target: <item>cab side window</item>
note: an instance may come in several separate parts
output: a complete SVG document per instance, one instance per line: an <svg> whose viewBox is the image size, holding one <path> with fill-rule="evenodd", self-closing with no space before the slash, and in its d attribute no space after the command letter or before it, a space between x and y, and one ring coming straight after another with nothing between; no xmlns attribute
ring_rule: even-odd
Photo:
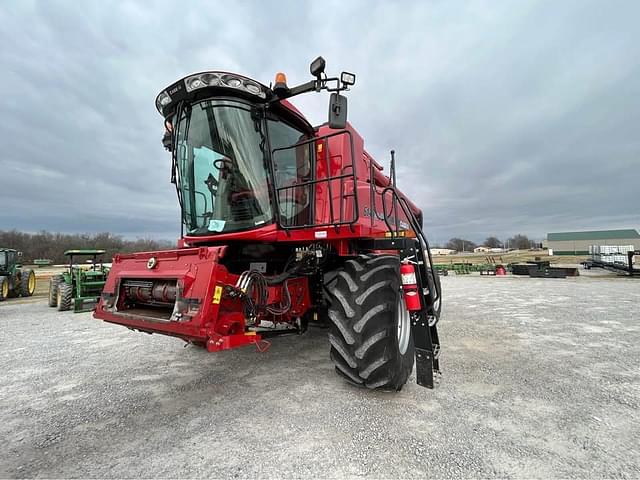
<svg viewBox="0 0 640 480"><path fill-rule="evenodd" d="M285 226L301 226L309 223L309 209L311 186L303 184L311 179L313 142L299 145L310 138L307 134L281 121L270 120L268 121L275 179L275 186L278 191L278 200L280 211L280 221Z"/></svg>

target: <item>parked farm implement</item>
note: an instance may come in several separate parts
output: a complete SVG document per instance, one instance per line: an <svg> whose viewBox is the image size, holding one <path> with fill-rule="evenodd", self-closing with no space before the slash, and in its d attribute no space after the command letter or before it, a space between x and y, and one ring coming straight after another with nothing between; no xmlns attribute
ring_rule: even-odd
<svg viewBox="0 0 640 480"><path fill-rule="evenodd" d="M10 297L32 296L36 287L36 279L34 271L30 269L24 269L18 261L22 254L14 249L0 248L0 302Z"/></svg>
<svg viewBox="0 0 640 480"><path fill-rule="evenodd" d="M63 253L69 258L69 269L62 274L51 277L49 287L48 303L50 307L56 307L60 311L65 311L73 308L73 312L81 312L93 310L96 305L106 281L109 269L102 264L101 256L105 254L105 250L69 250ZM74 259L87 258L90 263L83 263L74 264Z"/></svg>
<svg viewBox="0 0 640 480"><path fill-rule="evenodd" d="M355 83L355 75L346 72L331 78L325 74L325 61L320 57L311 64L312 81L289 88L284 74L278 73L272 88L238 74L210 71L190 75L172 84L159 94L155 104L165 123L164 145L171 153L171 176L182 212L182 235L175 250L116 255L94 317L133 329L174 336L213 352L262 342L276 335L304 332L309 324L330 321L330 355L338 374L355 385L399 391L416 365L417 384L432 388L439 369L440 342L437 331L442 296L438 274L432 264L420 209L397 189L393 151L389 176L364 148L364 139L347 121L347 98L340 94ZM329 122L314 128L287 99L301 93L324 90L331 92Z"/></svg>
<svg viewBox="0 0 640 480"><path fill-rule="evenodd" d="M635 257L640 257L640 250L635 250L633 245L614 246L600 245L594 245L590 247L590 258L581 263L585 269L600 268L619 274L640 278L640 268L636 267L634 261Z"/></svg>

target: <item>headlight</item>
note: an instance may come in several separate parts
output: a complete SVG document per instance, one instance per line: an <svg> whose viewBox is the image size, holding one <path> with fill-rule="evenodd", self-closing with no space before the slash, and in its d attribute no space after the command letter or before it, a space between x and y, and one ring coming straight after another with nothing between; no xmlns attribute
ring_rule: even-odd
<svg viewBox="0 0 640 480"><path fill-rule="evenodd" d="M244 85L247 91L255 95L259 95L262 91L259 85L256 84L252 82L245 81Z"/></svg>
<svg viewBox="0 0 640 480"><path fill-rule="evenodd" d="M226 85L233 88L240 88L242 85L242 81L238 78L234 76L229 75L225 75L222 79L225 85Z"/></svg>
<svg viewBox="0 0 640 480"><path fill-rule="evenodd" d="M244 77L238 75L219 72L207 72L190 76L184 79L185 86L188 93L198 89L213 86L227 87L242 90L264 99L266 95L265 89L258 83Z"/></svg>
<svg viewBox="0 0 640 480"><path fill-rule="evenodd" d="M160 112L161 111L163 107L167 105L171 102L171 98L167 92L163 91L158 97L156 103L157 108Z"/></svg>
<svg viewBox="0 0 640 480"><path fill-rule="evenodd" d="M203 87L207 85L198 77L197 77L189 79L186 83L187 92L188 91L192 91L196 89Z"/></svg>
<svg viewBox="0 0 640 480"><path fill-rule="evenodd" d="M219 76L213 73L204 73L206 74L202 74L200 78L201 78L204 83L209 86L215 86L219 85L220 81L220 80Z"/></svg>

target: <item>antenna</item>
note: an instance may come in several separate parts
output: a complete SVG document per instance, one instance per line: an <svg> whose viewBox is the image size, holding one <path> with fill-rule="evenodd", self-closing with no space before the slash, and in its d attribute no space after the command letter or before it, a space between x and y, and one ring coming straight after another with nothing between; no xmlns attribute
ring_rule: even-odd
<svg viewBox="0 0 640 480"><path fill-rule="evenodd" d="M396 180L395 159L395 150L391 150L390 153L391 157L390 168L390 175L392 183L395 188L396 184Z"/></svg>

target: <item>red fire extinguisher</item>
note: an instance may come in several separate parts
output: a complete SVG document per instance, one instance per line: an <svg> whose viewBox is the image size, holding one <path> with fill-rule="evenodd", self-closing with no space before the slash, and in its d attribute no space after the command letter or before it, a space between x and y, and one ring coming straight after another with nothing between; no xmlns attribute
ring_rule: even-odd
<svg viewBox="0 0 640 480"><path fill-rule="evenodd" d="M405 305L410 312L419 311L421 310L421 305L415 271L414 265L405 260L400 267L401 281L404 295Z"/></svg>

